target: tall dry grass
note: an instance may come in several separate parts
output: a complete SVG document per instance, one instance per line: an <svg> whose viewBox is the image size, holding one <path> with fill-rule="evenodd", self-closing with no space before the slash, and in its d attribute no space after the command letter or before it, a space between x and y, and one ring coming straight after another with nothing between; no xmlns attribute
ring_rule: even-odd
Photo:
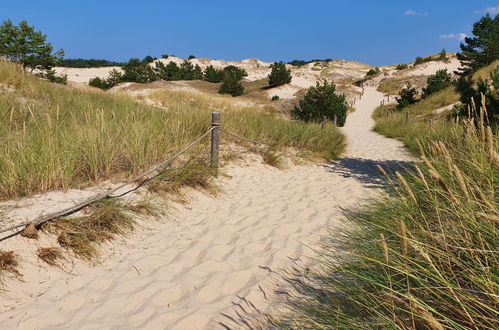
<svg viewBox="0 0 499 330"><path fill-rule="evenodd" d="M115 177L122 178L136 174L171 155L200 136L210 127L211 111L222 111L225 128L254 139L272 141L280 145L289 146L331 157L337 156L345 147L343 135L336 129L321 130L318 125L290 121L257 108L239 108L212 102L201 96L173 93L161 98L168 110L160 109L140 103L128 96L59 86L22 73L17 65L0 61L0 140L3 149L0 155L0 200L29 195L50 190L84 186ZM193 152L200 152L202 146Z"/></svg>
<svg viewBox="0 0 499 330"><path fill-rule="evenodd" d="M422 142L415 144L421 159L409 172L391 174L389 196L357 212L347 214L355 229L334 238L320 257L322 267L319 272L305 276L294 282L300 295L290 301L294 313L276 323L284 327L358 329L497 329L499 325L499 249L499 206L496 190L499 180L499 143L496 131L482 122L478 123L468 120L459 124L451 123L436 128L436 134L414 122L404 127L413 140L420 138Z"/></svg>

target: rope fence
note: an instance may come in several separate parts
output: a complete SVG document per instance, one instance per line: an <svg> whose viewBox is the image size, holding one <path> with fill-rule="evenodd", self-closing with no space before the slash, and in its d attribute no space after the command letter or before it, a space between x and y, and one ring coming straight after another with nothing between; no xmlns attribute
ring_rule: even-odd
<svg viewBox="0 0 499 330"><path fill-rule="evenodd" d="M210 164L217 176L218 172L218 168L220 137L221 132L238 139L258 145L266 145L265 143L248 139L230 132L221 128L220 117L220 112L213 112L212 119L211 128L191 143L175 154L162 162L158 163L134 178L113 188L109 189L104 192L97 194L70 207L51 213L38 216L32 220L26 221L4 228L0 228L0 234L20 228L32 225L37 226L54 219L67 216L77 212L84 208L107 198L119 198L128 194L136 190L148 182L162 174L165 170L170 169L168 165L184 154L202 141L206 137L211 133L211 141ZM129 189L116 195L113 194L118 192L124 188L134 184L136 184ZM21 233L22 230L12 235L0 239L1 241Z"/></svg>

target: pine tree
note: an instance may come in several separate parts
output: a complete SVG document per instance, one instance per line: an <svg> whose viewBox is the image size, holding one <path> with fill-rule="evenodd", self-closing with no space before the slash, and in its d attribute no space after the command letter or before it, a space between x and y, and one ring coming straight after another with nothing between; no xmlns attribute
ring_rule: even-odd
<svg viewBox="0 0 499 330"><path fill-rule="evenodd" d="M400 109L399 110L417 102L417 101L416 97L417 93L416 89L412 87L413 86L409 83L405 88L403 88L399 94L401 98L396 98L397 104L398 102L397 109Z"/></svg>
<svg viewBox="0 0 499 330"><path fill-rule="evenodd" d="M446 69L441 69L443 70L439 70L433 75L428 76L427 81L427 86L423 89L423 93L422 97L425 98L446 88L452 84L452 76L448 73Z"/></svg>
<svg viewBox="0 0 499 330"><path fill-rule="evenodd" d="M271 87L275 87L283 85L291 82L292 78L291 74L291 70L287 69L284 63L282 62L276 62L272 64L271 65L271 72L268 77L269 79L269 86Z"/></svg>
<svg viewBox="0 0 499 330"><path fill-rule="evenodd" d="M489 14L481 18L478 22L474 23L472 32L475 37L466 37L460 47L462 52L457 54L458 59L461 61L462 68L461 66L459 74L464 75L468 75L498 59L499 59L499 14L492 19Z"/></svg>

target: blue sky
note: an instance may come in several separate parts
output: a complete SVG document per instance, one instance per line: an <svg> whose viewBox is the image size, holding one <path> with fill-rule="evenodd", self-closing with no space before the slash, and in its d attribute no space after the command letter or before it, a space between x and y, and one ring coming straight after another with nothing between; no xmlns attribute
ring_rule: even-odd
<svg viewBox="0 0 499 330"><path fill-rule="evenodd" d="M411 1L397 0L304 1L258 0L248 1L226 0L200 1L192 0L156 1L102 0L70 1L0 0L0 20L11 19L16 22L24 19L47 34L54 46L65 50L67 58L104 58L114 60L125 60L131 57L158 56L165 53L185 57L192 54L198 57L233 60L255 57L267 61L322 58L355 60L373 65L393 64L409 62L416 57L438 52L444 47L449 51L457 51L462 34L470 35L472 24L487 12L499 14L499 0L490 1L474 0L427 0Z"/></svg>

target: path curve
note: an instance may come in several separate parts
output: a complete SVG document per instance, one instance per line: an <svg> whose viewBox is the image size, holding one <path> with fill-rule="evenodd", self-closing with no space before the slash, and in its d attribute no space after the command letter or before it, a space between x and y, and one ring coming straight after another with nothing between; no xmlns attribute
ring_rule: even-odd
<svg viewBox="0 0 499 330"><path fill-rule="evenodd" d="M411 160L401 143L381 136L371 131L373 123L371 113L384 96L373 87L367 87L361 100L357 102L355 112L350 114L343 130L348 137L349 147L344 157L334 164L300 166L281 171L267 166L232 167L227 170L232 178L223 183L225 193L214 199L196 191L189 207L178 207L173 215L143 227L130 237L119 240L109 247L111 253L102 264L92 267L78 262L71 275L56 268L45 267L34 259L26 266L25 282L9 281L8 289L0 304L0 323L4 329L76 328L93 329L110 328L173 329L236 328L245 326L236 322L237 313L262 313L269 309L268 295L277 288L278 280L270 270L285 269L293 266L293 260L314 255L310 247L315 247L325 233L324 226L341 225L342 217L339 207L354 207L377 192L381 183L375 167L377 163L388 165Z"/></svg>

